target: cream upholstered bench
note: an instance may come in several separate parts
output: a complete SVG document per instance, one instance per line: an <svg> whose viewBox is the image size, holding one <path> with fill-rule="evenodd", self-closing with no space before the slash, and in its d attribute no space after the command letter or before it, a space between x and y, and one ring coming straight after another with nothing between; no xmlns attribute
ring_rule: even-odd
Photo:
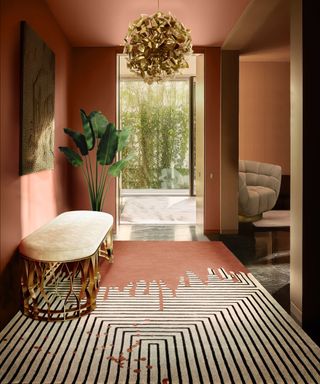
<svg viewBox="0 0 320 384"><path fill-rule="evenodd" d="M22 258L24 266L21 278L22 312L33 319L55 321L76 318L86 314L95 309L99 281L100 277L99 273L98 256L102 256L113 262L112 239L113 216L104 212L86 211L70 211L61 214L48 223L32 233L21 241L19 247L19 253Z"/></svg>

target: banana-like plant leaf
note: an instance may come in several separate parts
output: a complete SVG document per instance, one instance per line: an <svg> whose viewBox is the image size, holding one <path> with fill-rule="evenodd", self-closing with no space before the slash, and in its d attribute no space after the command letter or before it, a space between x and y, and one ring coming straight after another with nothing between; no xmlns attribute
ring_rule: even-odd
<svg viewBox="0 0 320 384"><path fill-rule="evenodd" d="M97 138L101 139L106 130L106 128L109 122L107 118L99 111L94 111L90 113L89 118L92 124L93 130L96 138Z"/></svg>
<svg viewBox="0 0 320 384"><path fill-rule="evenodd" d="M71 137L76 145L79 149L82 155L86 156L87 154L88 156L88 148L86 140L84 135L78 132L76 132L68 128L64 128L64 132Z"/></svg>
<svg viewBox="0 0 320 384"><path fill-rule="evenodd" d="M108 165L112 163L116 154L118 146L118 137L116 129L113 123L109 123L107 126L106 130L101 139L99 143L98 149L97 152L97 161L102 165Z"/></svg>
<svg viewBox="0 0 320 384"><path fill-rule="evenodd" d="M80 152L75 151L67 147L59 147L59 149L66 157L69 162L76 167L82 167L83 175L84 179L87 184L92 210L101 210L107 193L106 182L108 175L118 177L120 173L127 165L132 157L131 155L117 162L113 163L117 152L122 150L127 146L129 135L129 130L125 129L117 132L114 123L109 123L106 117L100 112L94 111L87 115L85 111L81 109L80 112L83 128L83 133L77 132L65 127L64 132L71 137ZM85 158L94 147L97 144L96 162L92 168L90 158ZM110 167L103 169L101 174L97 164ZM83 168L84 160L89 161Z"/></svg>
<svg viewBox="0 0 320 384"><path fill-rule="evenodd" d="M108 172L111 176L118 177L123 169L128 165L129 161L131 161L134 156L131 154L125 158L118 161L114 163L109 167Z"/></svg>
<svg viewBox="0 0 320 384"><path fill-rule="evenodd" d="M127 145L129 140L130 134L131 133L129 129L125 128L124 129L117 131L118 135L118 150L119 152L123 150Z"/></svg>
<svg viewBox="0 0 320 384"><path fill-rule="evenodd" d="M75 152L71 149L67 147L59 147L59 150L64 153L68 160L73 166L77 167L82 165L83 164L83 160L79 154Z"/></svg>
<svg viewBox="0 0 320 384"><path fill-rule="evenodd" d="M80 109L80 112L82 123L84 134L87 144L88 150L90 151L94 148L95 144L95 135L93 129L92 124L89 117L88 117L83 109Z"/></svg>

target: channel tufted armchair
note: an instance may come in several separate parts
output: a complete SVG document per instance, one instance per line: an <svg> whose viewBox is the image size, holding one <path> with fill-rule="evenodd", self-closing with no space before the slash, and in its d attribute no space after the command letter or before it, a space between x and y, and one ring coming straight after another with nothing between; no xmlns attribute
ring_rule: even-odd
<svg viewBox="0 0 320 384"><path fill-rule="evenodd" d="M247 160L239 160L239 221L254 221L258 220L262 217L262 213L271 210L275 205L279 194L281 182L281 167L278 165Z"/></svg>

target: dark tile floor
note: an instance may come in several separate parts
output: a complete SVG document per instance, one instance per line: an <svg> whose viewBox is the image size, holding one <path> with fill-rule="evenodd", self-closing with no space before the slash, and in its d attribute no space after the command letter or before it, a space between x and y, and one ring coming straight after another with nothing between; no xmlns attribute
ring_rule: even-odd
<svg viewBox="0 0 320 384"><path fill-rule="evenodd" d="M257 231L249 222L248 224L240 224L238 235L217 235L209 236L211 240L221 240L237 257L289 314L290 311L290 231L287 229L272 229L274 230L261 229Z"/></svg>
<svg viewBox="0 0 320 384"><path fill-rule="evenodd" d="M205 236L197 233L195 225L175 224L164 224L166 225L158 224L121 224L118 229L117 235L115 237L116 240L162 240L193 241L209 241L209 239Z"/></svg>
<svg viewBox="0 0 320 384"><path fill-rule="evenodd" d="M240 224L238 235L211 235L207 237L197 233L195 226L191 225L144 225L140 224L130 225L121 225L115 238L117 240L164 240L208 241L221 240L238 258L260 282L277 301L289 312L290 305L289 294L289 268L290 256L289 252L290 238L289 230L285 229L281 229L265 230L261 229L257 231L253 225L249 223L247 224Z"/></svg>

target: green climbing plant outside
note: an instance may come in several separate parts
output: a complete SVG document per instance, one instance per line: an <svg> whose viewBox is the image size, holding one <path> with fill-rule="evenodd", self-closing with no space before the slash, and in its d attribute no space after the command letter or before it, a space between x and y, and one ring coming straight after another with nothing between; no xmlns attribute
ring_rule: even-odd
<svg viewBox="0 0 320 384"><path fill-rule="evenodd" d="M122 189L132 189L189 188L189 82L185 80L168 81L150 85L138 80L120 80L120 111L121 127L130 127L131 133L131 141L123 153L125 155L131 152L135 153L135 158L122 173Z"/></svg>

